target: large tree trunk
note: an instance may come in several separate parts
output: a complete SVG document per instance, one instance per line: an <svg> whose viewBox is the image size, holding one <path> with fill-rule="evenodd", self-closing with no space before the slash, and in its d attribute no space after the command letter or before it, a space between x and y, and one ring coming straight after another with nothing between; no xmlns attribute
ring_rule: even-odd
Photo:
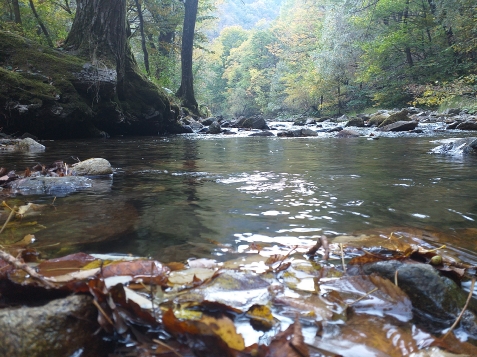
<svg viewBox="0 0 477 357"><path fill-rule="evenodd" d="M193 54L193 48L195 28L198 6L198 0L184 0L185 10L182 42L181 55L181 85L176 95L182 99L183 105L196 113L198 112L198 105L194 95L193 82L192 60Z"/></svg>
<svg viewBox="0 0 477 357"><path fill-rule="evenodd" d="M122 126L122 130L127 130L129 134L153 134L178 131L175 121L176 113L171 110L170 103L164 95L160 94L157 87L140 74L137 64L132 54L128 41L128 29L126 17L126 0L77 0L77 11L72 27L65 44L65 48L76 53L90 62L91 66L82 72L76 87L82 87L97 105L97 122L94 124L102 130L114 133L124 133L117 129Z"/></svg>
<svg viewBox="0 0 477 357"><path fill-rule="evenodd" d="M13 0L12 2L14 17L15 23L19 24L21 27L22 23L20 9L18 0Z"/></svg>

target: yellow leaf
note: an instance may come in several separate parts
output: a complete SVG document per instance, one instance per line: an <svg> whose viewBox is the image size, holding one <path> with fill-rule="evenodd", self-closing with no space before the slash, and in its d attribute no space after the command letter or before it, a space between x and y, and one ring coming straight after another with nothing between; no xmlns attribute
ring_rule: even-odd
<svg viewBox="0 0 477 357"><path fill-rule="evenodd" d="M232 320L225 316L218 319L210 316L204 315L201 320L201 322L209 326L213 332L219 336L229 347L236 350L241 351L245 349L245 344L244 340L242 336L236 332L235 326Z"/></svg>

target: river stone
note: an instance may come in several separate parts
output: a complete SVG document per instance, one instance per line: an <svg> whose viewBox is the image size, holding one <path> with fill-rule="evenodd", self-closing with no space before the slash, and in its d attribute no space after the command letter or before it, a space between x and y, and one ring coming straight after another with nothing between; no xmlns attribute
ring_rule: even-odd
<svg viewBox="0 0 477 357"><path fill-rule="evenodd" d="M234 126L239 127L255 129L268 129L266 122L263 117L259 116L253 116L255 117L245 118L243 117L238 120L234 125Z"/></svg>
<svg viewBox="0 0 477 357"><path fill-rule="evenodd" d="M376 126L380 125L383 121L389 117L389 114L386 112L380 112L378 113L372 114L369 120L368 121L368 126Z"/></svg>
<svg viewBox="0 0 477 357"><path fill-rule="evenodd" d="M419 263L404 263L397 261L381 261L364 265L363 270L365 274L370 274L375 273L394 281L395 273L398 269L398 285L408 295L412 302L416 320L434 331L449 327L455 320L460 313L466 301L466 297L464 293L453 280L440 275L431 265Z"/></svg>
<svg viewBox="0 0 477 357"><path fill-rule="evenodd" d="M10 183L8 185L13 193L18 193L26 195L31 194L52 194L62 196L78 190L92 187L93 180L85 177L68 176L60 177L51 177L39 176L37 177L29 177L17 180Z"/></svg>
<svg viewBox="0 0 477 357"><path fill-rule="evenodd" d="M380 131L392 132L403 131L408 131L413 130L417 127L418 123L419 122L413 121L398 121L396 122L379 128Z"/></svg>
<svg viewBox="0 0 477 357"><path fill-rule="evenodd" d="M218 134L222 131L220 123L217 121L215 121L210 124L208 129L210 134Z"/></svg>
<svg viewBox="0 0 477 357"><path fill-rule="evenodd" d="M249 135L249 136L254 137L260 137L271 136L275 136L275 134L269 131L265 130L260 132L255 132Z"/></svg>
<svg viewBox="0 0 477 357"><path fill-rule="evenodd" d="M109 175L113 173L111 165L106 159L100 158L93 158L86 160L82 161L73 165L72 172L73 176L83 176L87 175L91 176L102 175Z"/></svg>
<svg viewBox="0 0 477 357"><path fill-rule="evenodd" d="M335 137L340 138L349 138L358 137L361 135L357 132L352 130L342 130L338 132Z"/></svg>
<svg viewBox="0 0 477 357"><path fill-rule="evenodd" d="M364 127L364 120L363 118L353 117L354 118L350 118L350 120L346 123L345 127L351 127L349 126L360 127Z"/></svg>
<svg viewBox="0 0 477 357"><path fill-rule="evenodd" d="M380 124L379 123L378 127L384 127L391 124L402 121L409 121L411 120L408 115L410 113L405 109L404 109L400 111L392 114L387 118Z"/></svg>
<svg viewBox="0 0 477 357"><path fill-rule="evenodd" d="M467 137L469 138L456 139L451 142L445 143L431 150L432 153L451 155L473 154L477 154L477 137Z"/></svg>
<svg viewBox="0 0 477 357"><path fill-rule="evenodd" d="M45 146L37 142L31 138L27 137L23 139L0 139L0 150L19 151L36 152L45 150Z"/></svg>
<svg viewBox="0 0 477 357"><path fill-rule="evenodd" d="M318 136L318 133L314 130L306 128L305 128L301 130L301 135L307 137L314 136Z"/></svg>
<svg viewBox="0 0 477 357"><path fill-rule="evenodd" d="M82 295L73 295L62 299L54 300L41 307L31 307L9 308L0 309L0 356L57 357L78 355L82 357L106 355L105 351L100 351L102 343L100 337L94 334L98 327L96 322L97 312L90 296Z"/></svg>
<svg viewBox="0 0 477 357"><path fill-rule="evenodd" d="M477 122L475 121L467 120L469 121L466 121L457 125L456 129L463 130L477 130Z"/></svg>

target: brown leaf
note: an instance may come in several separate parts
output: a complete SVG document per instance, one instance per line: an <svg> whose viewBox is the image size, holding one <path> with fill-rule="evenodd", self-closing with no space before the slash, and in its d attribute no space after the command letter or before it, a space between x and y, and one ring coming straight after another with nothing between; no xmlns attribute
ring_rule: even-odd
<svg viewBox="0 0 477 357"><path fill-rule="evenodd" d="M260 356L269 357L310 357L307 345L305 344L301 329L301 325L297 317L295 322L289 326L286 330L276 335L268 347L266 354L260 354ZM260 352L267 348L263 346L260 346Z"/></svg>
<svg viewBox="0 0 477 357"><path fill-rule="evenodd" d="M59 258L57 258L44 261L39 264L38 269L39 273L47 277L52 277L62 275L80 270L83 267L95 260L93 256L83 253L77 253L69 255Z"/></svg>
<svg viewBox="0 0 477 357"><path fill-rule="evenodd" d="M103 278L125 275L134 277L136 279L142 279L146 284L153 283L159 285L165 284L167 280L167 275L170 270L157 261L151 260L136 260L134 261L125 261L108 265L102 269L102 274Z"/></svg>

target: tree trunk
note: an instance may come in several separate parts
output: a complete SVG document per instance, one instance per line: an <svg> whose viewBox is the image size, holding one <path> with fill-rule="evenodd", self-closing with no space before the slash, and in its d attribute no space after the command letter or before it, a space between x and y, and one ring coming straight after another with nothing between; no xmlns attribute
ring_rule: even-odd
<svg viewBox="0 0 477 357"><path fill-rule="evenodd" d="M153 135L159 133L180 131L175 120L178 113L173 111L167 98L159 92L156 86L141 75L128 42L128 30L126 16L126 0L77 0L77 11L71 30L65 42L65 48L90 61L93 68L87 67L78 80L77 88L82 86L84 92L91 92L91 86L95 86L95 97L97 104L95 125L102 130L120 134L126 134ZM90 98L92 93L86 93Z"/></svg>
<svg viewBox="0 0 477 357"><path fill-rule="evenodd" d="M127 42L126 19L126 0L117 0L113 1L101 0L77 0L77 11L72 26L71 30L66 40L65 45L67 49L77 51L83 56L87 56L94 66L105 66L115 68L117 73L118 88L118 94L121 98L123 91L124 80L126 71L126 48Z"/></svg>
<svg viewBox="0 0 477 357"><path fill-rule="evenodd" d="M149 59L149 57L146 45L146 39L144 29L144 21L141 6L140 0L135 0L138 16L140 33L141 37L141 44L143 53L144 61L145 68L148 75L150 74Z"/></svg>
<svg viewBox="0 0 477 357"><path fill-rule="evenodd" d="M50 36L48 31L46 27L41 19L38 14L32 0L29 0L30 7L43 33L44 34L48 44L51 47L53 47L53 43Z"/></svg>
<svg viewBox="0 0 477 357"><path fill-rule="evenodd" d="M193 54L193 48L195 28L198 6L198 0L184 0L185 10L181 54L181 84L176 94L181 99L184 106L196 113L198 112L198 105L194 95L193 82L192 60Z"/></svg>
<svg viewBox="0 0 477 357"><path fill-rule="evenodd" d="M12 0L12 2L14 17L15 23L20 25L21 26L22 24L20 10L19 4L18 0Z"/></svg>

